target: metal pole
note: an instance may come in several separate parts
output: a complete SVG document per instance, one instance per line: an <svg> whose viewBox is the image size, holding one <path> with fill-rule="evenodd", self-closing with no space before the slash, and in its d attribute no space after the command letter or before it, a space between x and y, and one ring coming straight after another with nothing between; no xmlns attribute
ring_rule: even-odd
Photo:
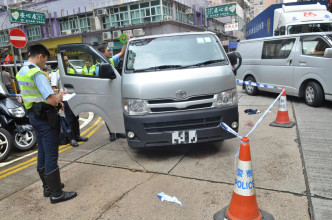
<svg viewBox="0 0 332 220"><path fill-rule="evenodd" d="M22 68L23 67L23 63L22 56L21 48L19 48L20 61L21 67Z"/></svg>
<svg viewBox="0 0 332 220"><path fill-rule="evenodd" d="M11 48L13 56L14 64L15 71L16 75L18 72L17 68L15 55L14 50L14 48L12 44L11 43ZM14 82L14 89L16 95L17 93L17 88L16 87L15 80L13 80ZM15 78L15 73L14 76Z"/></svg>
<svg viewBox="0 0 332 220"><path fill-rule="evenodd" d="M204 24L206 28L206 32L208 30L207 23L207 16L206 12L207 4L207 0L205 0L205 4L204 11L205 11L204 18Z"/></svg>
<svg viewBox="0 0 332 220"><path fill-rule="evenodd" d="M12 55L13 53L14 63L15 72L17 75L18 70L17 69L16 59L15 56L14 49L13 45L11 45Z"/></svg>

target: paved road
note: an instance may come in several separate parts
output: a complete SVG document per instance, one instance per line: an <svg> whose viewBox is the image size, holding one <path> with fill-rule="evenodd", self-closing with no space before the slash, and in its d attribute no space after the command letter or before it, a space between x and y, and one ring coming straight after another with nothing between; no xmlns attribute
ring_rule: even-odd
<svg viewBox="0 0 332 220"><path fill-rule="evenodd" d="M106 127L99 118L95 117L93 121L84 129L85 135L90 135L90 140L76 148L62 146L59 163L61 168L62 180L66 184L65 190L74 190L78 192L78 197L68 202L52 205L42 196L41 183L36 174L34 161L32 157L5 167L0 168L0 210L3 219L43 219L47 218L66 219L212 219L214 214L230 202L235 178L234 165L234 157L238 150L240 140L237 138L209 144L171 146L162 148L143 150L137 150L129 148L125 140L121 139L110 143ZM305 140L301 136L302 122L301 115L306 119L311 117L305 115L305 105L296 99L289 101L289 113L291 120L297 121L298 126L288 129L271 127L267 124L276 119L277 107L274 107L264 120L250 136L251 151L257 197L259 208L269 212L277 219L310 219L311 213L315 213L316 219L330 212L328 204L331 200L323 193L318 195L320 188L314 185L316 167L311 171L310 166L314 167L316 158L312 158L312 166L307 163L306 157L313 152L303 150L299 143L304 144ZM240 129L239 134L246 135L262 114L249 115L243 114L246 108L258 109L263 112L276 96L276 94L265 94L255 97L251 97L240 91L239 95ZM183 208L174 203L162 202L155 196L161 192L177 197L183 204ZM308 108L308 112L315 112L319 115L315 108ZM328 112L332 109L327 106L323 108ZM311 201L315 212L310 211ZM325 210L321 204L326 204Z"/></svg>

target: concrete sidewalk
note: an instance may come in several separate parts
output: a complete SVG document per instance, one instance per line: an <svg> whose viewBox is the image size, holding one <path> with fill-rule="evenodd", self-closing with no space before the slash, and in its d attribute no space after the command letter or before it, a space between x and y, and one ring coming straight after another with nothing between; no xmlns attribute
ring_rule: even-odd
<svg viewBox="0 0 332 220"><path fill-rule="evenodd" d="M216 143L208 144L173 146L163 148L140 151L129 148L125 140L119 140L107 144L108 134L104 126L91 141L60 155L60 159L62 180L65 184L65 190L76 190L79 196L72 200L54 205L50 204L49 199L43 197L41 180L36 182L8 196L0 201L1 219L113 219L117 220L136 219L188 219L192 220L213 219L214 214L230 203L235 178L234 165L234 157L241 141L237 138ZM308 211L308 203L301 159L297 138L296 127L289 129L271 127L267 124L275 120L278 109L276 105L250 137L251 151L257 198L259 208L271 213L275 219L310 219ZM244 110L248 108L257 109L263 112L276 96L251 97L240 92L240 134L244 135L248 133L262 114L252 115L245 115ZM183 203L183 207L166 201L162 202L155 196L162 191L171 196L175 196ZM291 103L289 103L289 117L294 121Z"/></svg>

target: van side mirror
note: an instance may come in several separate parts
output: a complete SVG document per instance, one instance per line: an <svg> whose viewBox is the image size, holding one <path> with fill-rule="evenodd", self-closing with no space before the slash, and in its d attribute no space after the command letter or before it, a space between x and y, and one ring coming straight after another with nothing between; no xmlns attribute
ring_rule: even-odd
<svg viewBox="0 0 332 220"><path fill-rule="evenodd" d="M104 64L100 64L99 71L99 77L102 78L115 79L116 77L116 75L111 65L111 64L106 63Z"/></svg>
<svg viewBox="0 0 332 220"><path fill-rule="evenodd" d="M324 57L328 58L332 58L332 48L326 48L324 53Z"/></svg>
<svg viewBox="0 0 332 220"><path fill-rule="evenodd" d="M227 54L228 57L233 68L233 72L236 76L237 71L241 65L242 63L242 55L241 57L240 53L236 52L231 52ZM237 64L239 65L236 65Z"/></svg>
<svg viewBox="0 0 332 220"><path fill-rule="evenodd" d="M279 31L279 35L285 35L286 30L285 26L281 26L283 27L280 27Z"/></svg>

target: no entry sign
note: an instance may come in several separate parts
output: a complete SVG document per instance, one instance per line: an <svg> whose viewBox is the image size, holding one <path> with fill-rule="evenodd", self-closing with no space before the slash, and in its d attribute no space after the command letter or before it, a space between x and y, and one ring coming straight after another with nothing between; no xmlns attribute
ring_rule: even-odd
<svg viewBox="0 0 332 220"><path fill-rule="evenodd" d="M9 39L13 46L17 48L21 48L25 47L25 46L27 42L27 38L25 34L22 30L15 28L16 29L12 29L9 34Z"/></svg>

